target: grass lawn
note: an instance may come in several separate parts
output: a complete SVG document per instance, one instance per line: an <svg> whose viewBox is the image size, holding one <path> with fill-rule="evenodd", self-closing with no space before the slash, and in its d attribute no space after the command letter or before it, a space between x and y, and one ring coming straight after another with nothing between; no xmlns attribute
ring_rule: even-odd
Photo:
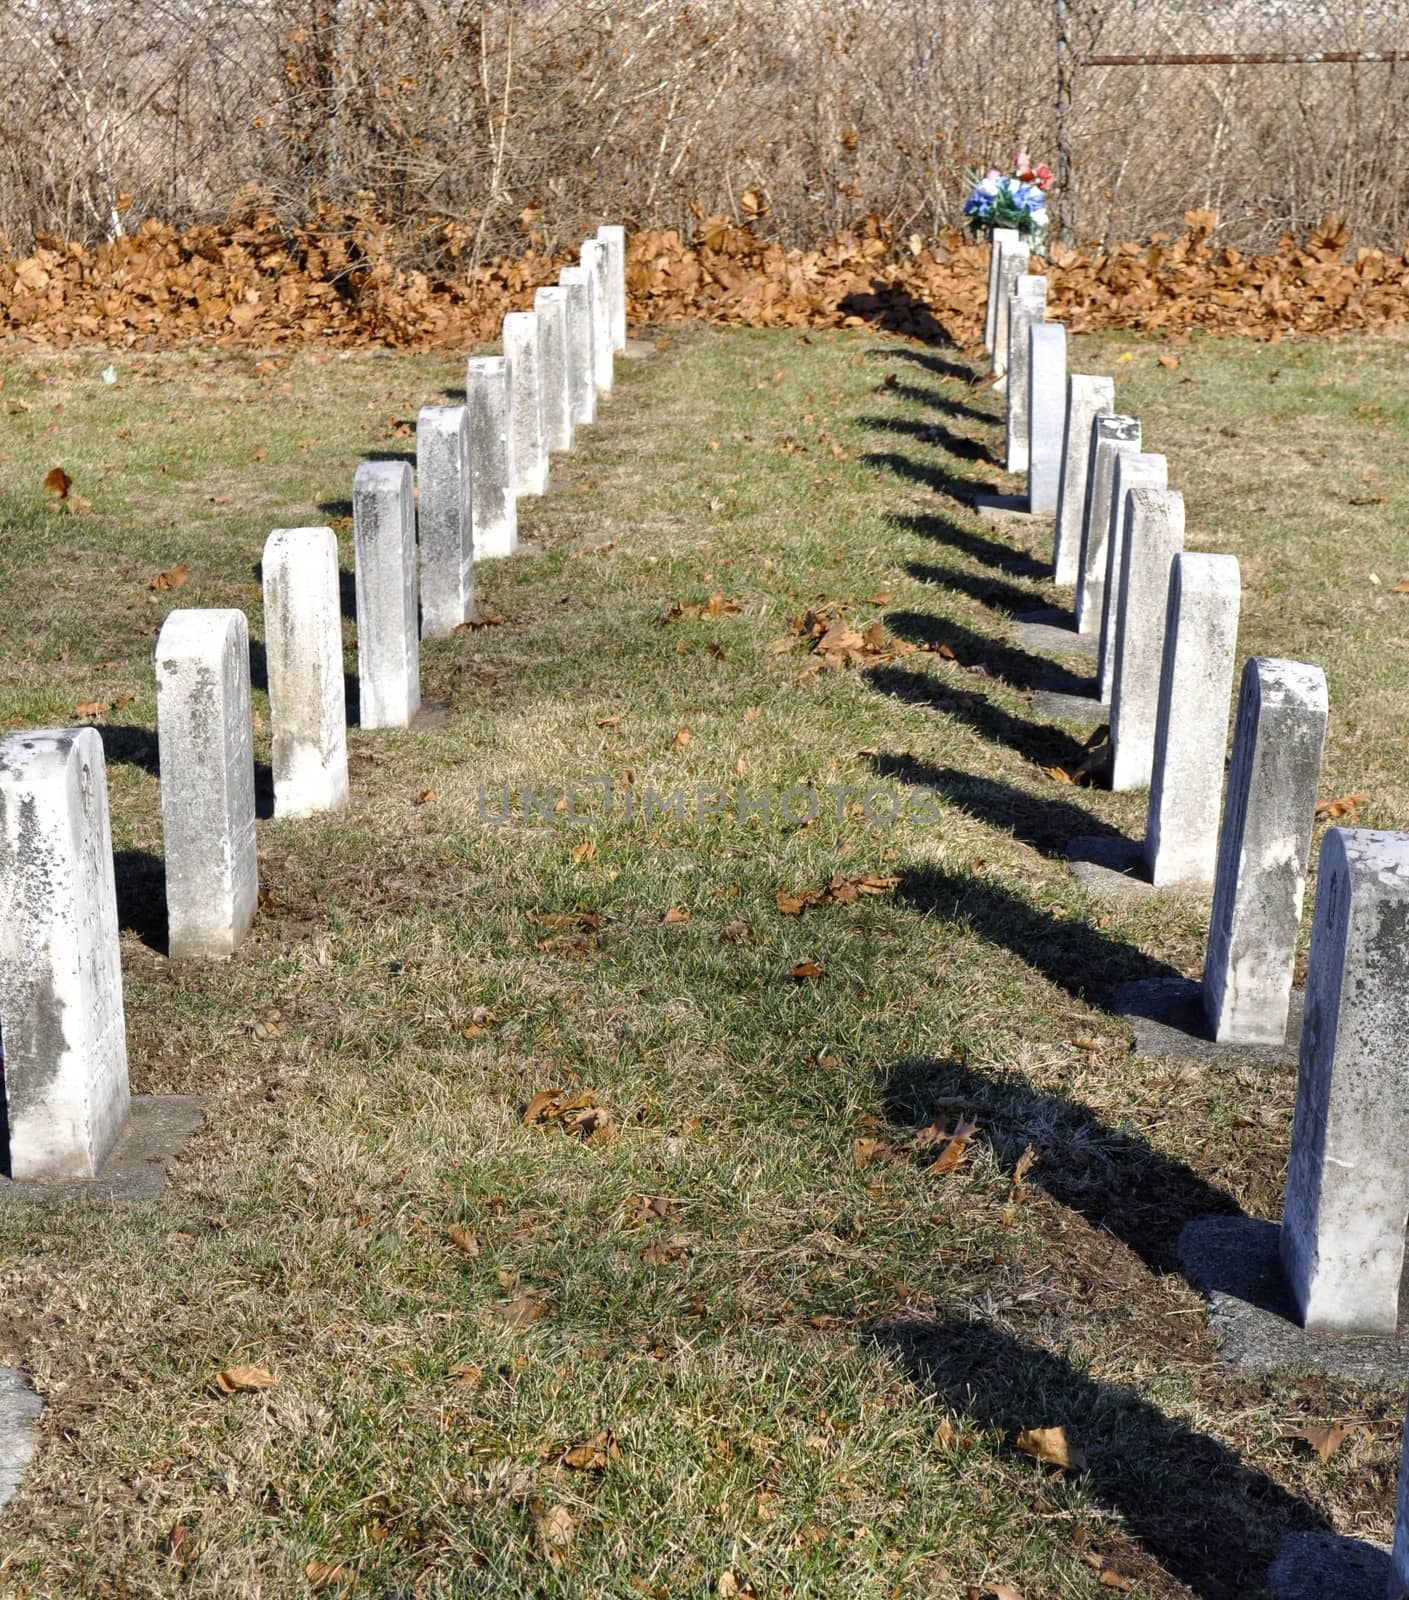
<svg viewBox="0 0 1409 1600"><path fill-rule="evenodd" d="M351 732L353 808L335 818L260 824L262 915L232 963L174 966L165 957L152 649L172 606L242 606L262 638L257 562L269 528L332 521L351 574L350 480L363 454L413 452L416 409L456 386L458 362L384 354L68 353L0 357L0 726L67 724L94 699L108 751L134 1089L207 1095L208 1118L156 1204L0 1206L0 1359L25 1367L47 1400L41 1454L0 1523L0 1593L17 1596L730 1597L1049 1596L1250 1596L1289 1529L1389 1535L1404 1389L1224 1373L1173 1250L1182 1222L1215 1210L1278 1215L1295 1077L1283 1066L1229 1070L1135 1060L1107 1000L1118 980L1201 968L1207 908L1191 898L1104 905L1074 886L1063 859L1072 834L1142 828L1144 797L1060 787L1038 769L1076 759L1078 734L1032 717L1030 686L1063 670L1012 645L1010 615L1058 598L1031 567L1049 536L981 524L964 507L974 484L999 483L997 399L962 360L863 331L839 334L672 331L650 359L620 363L617 393L520 528L544 553L477 569L481 610L503 620L424 649L424 691L449 717L428 733ZM1409 342L1136 344L1078 339L1073 368L1110 372L1188 501L1189 547L1237 554L1245 582L1240 650L1322 663L1333 707L1323 794L1368 793L1362 822L1409 828L1402 708L1409 653L1409 465ZM849 622L910 646L819 673L788 619L845 600ZM1016 1447L1020 1430L1057 1426L1085 1453L1086 1471L1059 1472ZM1295 1435L1328 1422L1365 1424L1325 1465ZM273 1387L223 1395L214 1374L240 1364L268 1368ZM59 465L89 508L71 515L41 484ZM836 881L838 889L788 916L777 901ZM256 688L256 755L268 761L267 702ZM182 590L148 587L179 563L190 570ZM553 806L576 781L575 820Z"/></svg>

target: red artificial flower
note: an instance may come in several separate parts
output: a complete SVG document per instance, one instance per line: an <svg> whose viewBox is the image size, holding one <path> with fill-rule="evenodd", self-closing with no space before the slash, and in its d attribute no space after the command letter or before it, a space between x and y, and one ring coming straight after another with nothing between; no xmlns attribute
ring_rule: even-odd
<svg viewBox="0 0 1409 1600"><path fill-rule="evenodd" d="M1052 183L1054 175L1052 169L1045 164L1041 164L1036 167L1034 174L1028 176L1034 177L1040 189L1045 193Z"/></svg>

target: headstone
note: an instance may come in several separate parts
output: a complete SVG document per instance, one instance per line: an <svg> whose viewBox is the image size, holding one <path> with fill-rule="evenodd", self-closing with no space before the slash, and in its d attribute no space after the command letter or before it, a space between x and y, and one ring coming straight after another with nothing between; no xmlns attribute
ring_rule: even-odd
<svg viewBox="0 0 1409 1600"><path fill-rule="evenodd" d="M1182 550L1185 530L1185 505L1179 492L1144 487L1132 489L1126 498L1126 523L1122 551L1122 572L1110 702L1111 788L1117 791L1147 788L1151 780L1172 558Z"/></svg>
<svg viewBox="0 0 1409 1600"><path fill-rule="evenodd" d="M1243 670L1225 801L1203 983L1203 1006L1215 1039L1222 1043L1282 1043L1285 1037L1328 713L1327 681L1319 666L1292 661L1252 658Z"/></svg>
<svg viewBox="0 0 1409 1600"><path fill-rule="evenodd" d="M540 325L541 390L545 433L548 449L554 453L570 450L573 444L573 425L570 386L570 370L567 338L568 306L568 291L560 286L539 288L535 294L535 309Z"/></svg>
<svg viewBox="0 0 1409 1600"><path fill-rule="evenodd" d="M419 411L416 437L418 490L417 523L420 558L421 637L426 640L447 637L460 625L474 618L473 562L474 540L470 511L470 472L468 414L464 406L427 406Z"/></svg>
<svg viewBox="0 0 1409 1600"><path fill-rule="evenodd" d="M274 529L265 544L262 564L275 817L298 817L340 809L349 803L346 724L337 543L331 528Z"/></svg>
<svg viewBox="0 0 1409 1600"><path fill-rule="evenodd" d="M257 909L258 881L248 623L242 610L179 609L168 613L158 638L155 657L162 821L168 919L168 947L171 958L229 958L248 931Z"/></svg>
<svg viewBox="0 0 1409 1600"><path fill-rule="evenodd" d="M1409 1595L1409 1418L1406 1418L1401 1454L1401 1464L1399 1470L1391 1561L1392 1575L1387 1600L1405 1600Z"/></svg>
<svg viewBox="0 0 1409 1600"><path fill-rule="evenodd" d="M12 1179L84 1178L96 1175L128 1114L129 1092L116 895L102 742L95 729L17 731L0 738L0 1041Z"/></svg>
<svg viewBox="0 0 1409 1600"><path fill-rule="evenodd" d="M1348 1335L1388 1334L1396 1331L1409 1197L1409 1074L1403 1067L1404 1042L1409 1030L1409 835L1332 827L1321 844L1280 1252L1292 1297L1306 1329Z"/></svg>
<svg viewBox="0 0 1409 1600"><path fill-rule="evenodd" d="M353 492L360 725L364 728L408 727L420 706L415 517L412 471L406 462L368 461L360 464L354 476Z"/></svg>
<svg viewBox="0 0 1409 1600"><path fill-rule="evenodd" d="M1029 455L1029 511L1036 514L1054 513L1058 505L1066 392L1066 328L1060 323L1040 322L1030 328L1028 399Z"/></svg>
<svg viewBox="0 0 1409 1600"><path fill-rule="evenodd" d="M613 352L618 354L625 353L627 337L626 234L624 226L607 224L598 228L597 239L607 245L607 270L609 290L610 328Z"/></svg>
<svg viewBox="0 0 1409 1600"><path fill-rule="evenodd" d="M1030 453L1030 432L1029 428L1031 329L1046 320L1047 281L1045 277L1023 274L1009 302L1008 317L1009 352L1008 356L1009 382L1007 390L1006 469L1010 474L1028 472Z"/></svg>
<svg viewBox="0 0 1409 1600"><path fill-rule="evenodd" d="M548 457L542 388L541 327L536 312L507 313L502 320L503 354L509 363L515 494L536 496L546 492L548 480Z"/></svg>
<svg viewBox="0 0 1409 1600"><path fill-rule="evenodd" d="M1090 453L1075 602L1075 618L1079 634L1097 635L1102 623L1102 608L1116 456L1141 450L1141 427L1138 418L1122 415L1098 415L1092 425Z"/></svg>
<svg viewBox="0 0 1409 1600"><path fill-rule="evenodd" d="M467 363L466 386L471 472L471 523L473 531L473 553L476 560L511 556L517 547L516 466L512 420L512 373L508 357L471 357Z"/></svg>
<svg viewBox="0 0 1409 1600"><path fill-rule="evenodd" d="M595 380L594 334L591 295L591 274L583 267L568 267L560 272L560 286L567 291L568 305L566 327L572 419L574 427L590 425L596 421L597 395Z"/></svg>
<svg viewBox="0 0 1409 1600"><path fill-rule="evenodd" d="M991 354L995 349L995 334L997 319L999 273L1001 255L1004 247L1019 244L1020 237L1016 229L995 228L990 235L990 253L988 291L984 343L985 350Z"/></svg>
<svg viewBox="0 0 1409 1600"><path fill-rule="evenodd" d="M995 377L1002 379L1007 371L1009 331L1008 326L1009 297L1016 292L1018 279L1027 274L1031 252L1027 245L1019 241L1010 245L1004 245L999 260L997 289L998 301L995 323L992 368Z"/></svg>
<svg viewBox="0 0 1409 1600"><path fill-rule="evenodd" d="M614 370L609 293L607 246L599 240L589 239L581 245L580 258L581 266L589 272L589 293L593 326L593 363L595 384L599 396L606 397L612 393Z"/></svg>
<svg viewBox="0 0 1409 1600"><path fill-rule="evenodd" d="M1180 553L1174 557L1171 569L1144 856L1155 887L1211 888L1215 871L1228 716L1240 599L1240 574L1237 559L1229 555Z"/></svg>
<svg viewBox="0 0 1409 1600"><path fill-rule="evenodd" d="M1053 581L1060 586L1077 584L1080 577L1084 518L1092 457L1092 434L1096 417L1114 413L1114 381L1108 377L1074 374L1067 379L1065 415L1062 430L1060 480L1056 510L1053 547Z"/></svg>
<svg viewBox="0 0 1409 1600"><path fill-rule="evenodd" d="M1116 627L1120 600L1120 582L1123 572L1122 558L1126 523L1126 501L1133 488L1167 489L1168 484L1167 459L1161 454L1135 452L1119 454L1114 459L1106 549L1106 567L1099 597L1101 628L1097 643L1097 696L1102 704L1109 704L1113 683ZM1093 594L1091 604L1095 608L1098 597Z"/></svg>

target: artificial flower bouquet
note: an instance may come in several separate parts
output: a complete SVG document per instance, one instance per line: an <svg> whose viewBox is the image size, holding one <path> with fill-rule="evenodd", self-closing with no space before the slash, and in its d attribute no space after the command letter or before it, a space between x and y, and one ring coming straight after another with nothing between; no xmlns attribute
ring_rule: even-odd
<svg viewBox="0 0 1409 1600"><path fill-rule="evenodd" d="M995 228L1014 228L1025 241L1039 245L1048 221L1046 196L1053 179L1052 170L1044 164L1033 165L1025 153L1018 153L1011 173L1003 174L992 168L975 186L963 209L971 227L976 233L990 236Z"/></svg>

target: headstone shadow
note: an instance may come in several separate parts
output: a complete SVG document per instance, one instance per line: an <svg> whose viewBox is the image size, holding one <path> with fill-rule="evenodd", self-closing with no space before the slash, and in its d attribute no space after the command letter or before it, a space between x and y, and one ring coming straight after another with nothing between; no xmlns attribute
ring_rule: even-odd
<svg viewBox="0 0 1409 1600"><path fill-rule="evenodd" d="M948 647L964 667L984 666L989 675L1014 688L1029 690L1038 688L1059 693L1076 694L1091 692L1091 679L1058 662L1003 643L949 619L909 610L887 612L885 621L891 633L912 643Z"/></svg>
<svg viewBox="0 0 1409 1600"><path fill-rule="evenodd" d="M897 381L887 386L887 393L901 399L947 413L952 416L993 426L999 425L1003 419L997 415L949 398L940 390L925 386ZM907 359L913 354L907 351L898 353Z"/></svg>
<svg viewBox="0 0 1409 1600"><path fill-rule="evenodd" d="M988 574L974 574L955 567L907 560L903 565L905 571L919 582L937 588L954 590L967 595L979 603L1013 617L1034 611L1042 602L1040 594L1003 578Z"/></svg>
<svg viewBox="0 0 1409 1600"><path fill-rule="evenodd" d="M1325 1515L1266 1475L1244 1464L1229 1447L1171 1418L1136 1392L1089 1376L1062 1357L991 1325L957 1319L879 1326L869 1336L899 1359L912 1379L979 1428L997 1430L1012 1439L1024 1428L1061 1425L1087 1457L1085 1482L1091 1494L1120 1517L1130 1534L1165 1572L1201 1600L1242 1600L1261 1591L1262 1581L1282 1539L1293 1531L1327 1529Z"/></svg>
<svg viewBox="0 0 1409 1600"><path fill-rule="evenodd" d="M933 307L900 283L875 276L871 281L870 292L853 292L842 299L838 307L844 316L860 316L882 331L916 339L927 345L957 348L958 342L949 329L934 313Z"/></svg>
<svg viewBox="0 0 1409 1600"><path fill-rule="evenodd" d="M865 353L870 356L909 362L939 376L953 378L972 386L981 375L976 369L942 354L936 349L919 350L913 347L874 347Z"/></svg>
<svg viewBox="0 0 1409 1600"><path fill-rule="evenodd" d="M957 459L981 463L1001 471L1003 464L993 447L981 440L957 433L936 421L865 414L857 419L859 424L872 430L902 435L915 438L924 444L937 446Z"/></svg>
<svg viewBox="0 0 1409 1600"><path fill-rule="evenodd" d="M160 769L158 736L155 730L135 725L107 724L97 728L103 744L106 765L122 764L132 766L159 777Z"/></svg>
<svg viewBox="0 0 1409 1600"><path fill-rule="evenodd" d="M937 766L905 754L882 752L868 759L880 776L935 791L960 810L1054 860L1066 860L1069 841L1077 835L1123 839L1118 830L1079 805L1062 798L1035 795L1013 785L958 768Z"/></svg>
<svg viewBox="0 0 1409 1600"><path fill-rule="evenodd" d="M943 466L917 460L900 452L873 451L863 453L859 459L872 469L888 471L905 481L954 499L970 507L976 495L997 493L998 485L991 479L976 479L946 470Z"/></svg>
<svg viewBox="0 0 1409 1600"><path fill-rule="evenodd" d="M1116 986L1131 979L1180 976L1174 968L1077 917L1056 918L992 880L926 866L904 871L896 893L899 900L916 911L971 930L985 940L1005 948L1074 997L1107 1010Z"/></svg>
<svg viewBox="0 0 1409 1600"><path fill-rule="evenodd" d="M1052 724L1034 722L1007 711L990 696L977 690L983 679L973 678L974 688L959 686L933 673L920 672L893 665L879 665L865 670L865 677L876 691L957 719L991 741L1013 749L1025 759L1041 765L1055 765L1068 768L1081 761L1086 749L1072 734Z"/></svg>
<svg viewBox="0 0 1409 1600"><path fill-rule="evenodd" d="M114 876L119 927L136 935L145 946L165 956L169 950L165 862L162 857L141 849L118 849L113 852Z"/></svg>
<svg viewBox="0 0 1409 1600"><path fill-rule="evenodd" d="M890 513L883 518L887 526L900 533L907 533L944 544L969 556L973 559L1018 577L1044 577L1048 569L1022 551L964 528L948 517L934 514L902 514Z"/></svg>

